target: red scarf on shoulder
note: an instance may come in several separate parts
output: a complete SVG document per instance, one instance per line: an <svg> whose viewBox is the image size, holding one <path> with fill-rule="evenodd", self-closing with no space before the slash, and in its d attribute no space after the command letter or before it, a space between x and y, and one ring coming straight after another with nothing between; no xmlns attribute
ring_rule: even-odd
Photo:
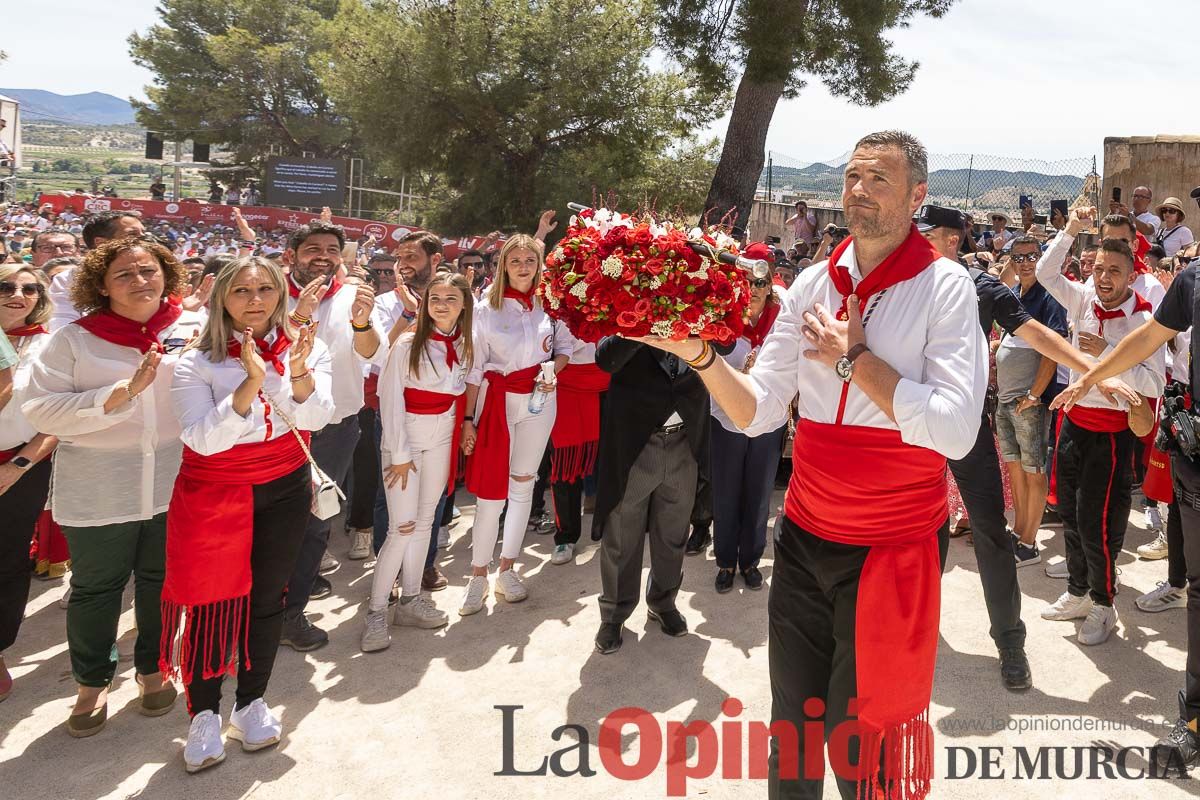
<svg viewBox="0 0 1200 800"><path fill-rule="evenodd" d="M138 322L120 315L107 308L100 309L74 321L90 333L108 342L121 346L136 348L142 355L159 344L159 334L176 322L182 314L181 301L179 297L169 296L163 299L159 308L151 318L144 323Z"/></svg>
<svg viewBox="0 0 1200 800"><path fill-rule="evenodd" d="M343 284L338 279L335 273L328 290L322 298L322 303L331 298L342 288ZM293 276L289 274L287 283L289 295L294 299L298 299L304 287L301 287L297 285Z"/></svg>
<svg viewBox="0 0 1200 800"><path fill-rule="evenodd" d="M752 326L747 326L743 331L743 335L749 342L753 350L762 345L780 311L781 306L778 298L772 296L767 302L756 323Z"/></svg>
<svg viewBox="0 0 1200 800"><path fill-rule="evenodd" d="M528 292L521 292L509 286L503 291L503 297L509 299L513 299L519 302L526 311L532 311L535 288L531 288Z"/></svg>
<svg viewBox="0 0 1200 800"><path fill-rule="evenodd" d="M19 338L50 333L44 325L26 325L7 331L6 334L11 339Z"/></svg>

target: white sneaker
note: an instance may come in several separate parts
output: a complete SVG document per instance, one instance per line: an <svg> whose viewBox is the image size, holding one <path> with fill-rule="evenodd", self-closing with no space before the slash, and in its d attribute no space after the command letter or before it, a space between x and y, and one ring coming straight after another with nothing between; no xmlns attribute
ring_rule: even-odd
<svg viewBox="0 0 1200 800"><path fill-rule="evenodd" d="M262 698L258 698L242 709L236 709L231 713L229 729L227 733L230 739L241 741L243 751L251 752L275 745L280 741L282 730L281 722L271 712Z"/></svg>
<svg viewBox="0 0 1200 800"><path fill-rule="evenodd" d="M481 575L475 575L470 578L462 605L459 610L461 617L477 613L484 607L484 602L489 592L488 577Z"/></svg>
<svg viewBox="0 0 1200 800"><path fill-rule="evenodd" d="M336 558L335 558L326 550L323 555L319 568L319 574L325 575L337 570L340 564Z"/></svg>
<svg viewBox="0 0 1200 800"><path fill-rule="evenodd" d="M370 529L355 529L351 531L352 540L352 544L347 556L351 560L362 560L366 559L371 555L373 538L373 531Z"/></svg>
<svg viewBox="0 0 1200 800"><path fill-rule="evenodd" d="M1077 638L1078 642L1085 645L1098 645L1107 640L1115 628L1118 620L1117 611L1109 606L1093 605L1088 613L1084 622L1080 628Z"/></svg>
<svg viewBox="0 0 1200 800"><path fill-rule="evenodd" d="M1087 617L1093 605L1092 601L1089 596L1076 597L1068 592L1064 592L1055 603L1048 606L1042 610L1040 614L1043 619L1063 621Z"/></svg>
<svg viewBox="0 0 1200 800"><path fill-rule="evenodd" d="M221 734L222 723L220 716L206 709L192 718L184 751L185 768L188 773L195 773L219 763L226 759Z"/></svg>
<svg viewBox="0 0 1200 800"><path fill-rule="evenodd" d="M520 602L528 598L528 591L513 568L509 568L498 573L496 583L496 591L497 595L510 603Z"/></svg>
<svg viewBox="0 0 1200 800"><path fill-rule="evenodd" d="M1187 588L1179 588L1171 586L1167 581L1158 582L1157 588L1139 597L1135 601L1138 608L1145 612L1159 612L1174 608L1187 608Z"/></svg>
<svg viewBox="0 0 1200 800"><path fill-rule="evenodd" d="M1165 532L1159 531L1156 537L1153 541L1138 547L1136 551L1139 557L1148 560L1156 560L1164 558L1168 556L1168 547Z"/></svg>
<svg viewBox="0 0 1200 800"><path fill-rule="evenodd" d="M448 615L437 607L423 595L418 595L416 598L406 603L402 601L395 604L392 624L399 626L408 626L429 629L434 629L442 627L448 624Z"/></svg>
<svg viewBox="0 0 1200 800"><path fill-rule="evenodd" d="M1148 527L1153 530L1163 531L1163 522L1160 510L1157 506L1149 506L1144 509Z"/></svg>
<svg viewBox="0 0 1200 800"><path fill-rule="evenodd" d="M1044 571L1047 576L1055 578L1065 579L1069 577L1069 571L1066 559L1061 561L1047 564Z"/></svg>
<svg viewBox="0 0 1200 800"><path fill-rule="evenodd" d="M389 608L376 611L368 610L365 620L364 627L360 642L360 649L363 653L380 651L389 648L391 641L388 626L389 622L388 615Z"/></svg>
<svg viewBox="0 0 1200 800"><path fill-rule="evenodd" d="M575 545L570 543L557 545L551 558L551 563L557 565L567 564L573 560L575 555Z"/></svg>
<svg viewBox="0 0 1200 800"><path fill-rule="evenodd" d="M438 533L437 548L440 549L448 549L450 546L450 535L449 526L441 526Z"/></svg>

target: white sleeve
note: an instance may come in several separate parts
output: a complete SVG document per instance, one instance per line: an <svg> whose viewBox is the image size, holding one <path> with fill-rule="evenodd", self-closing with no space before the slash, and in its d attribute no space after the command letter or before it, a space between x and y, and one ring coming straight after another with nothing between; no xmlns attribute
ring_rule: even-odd
<svg viewBox="0 0 1200 800"><path fill-rule="evenodd" d="M332 394L332 358L326 344L317 338L306 362L307 369L313 374L315 389L303 403L298 403L294 400L290 372L285 376L287 380L281 395L272 398L272 402L280 406L300 430L319 431L331 421L335 410Z"/></svg>
<svg viewBox="0 0 1200 800"><path fill-rule="evenodd" d="M1069 320L1075 320L1082 316L1090 293L1084 284L1071 281L1062 274L1061 268L1076 238L1063 231L1058 234L1038 261L1036 269L1036 279L1066 309Z"/></svg>
<svg viewBox="0 0 1200 800"><path fill-rule="evenodd" d="M901 378L894 392L893 409L903 442L934 450L953 460L965 457L974 445L977 438L987 386L989 365L986 341L978 321L976 293L973 284L964 272L961 280L949 281L939 287L937 302L932 310L925 352L924 378L922 382Z"/></svg>
<svg viewBox="0 0 1200 800"><path fill-rule="evenodd" d="M49 296L52 307L52 315L47 326L49 330L53 332L73 322L81 316L72 303L70 296L70 285L76 268L72 267L61 272L53 279L49 291Z"/></svg>
<svg viewBox="0 0 1200 800"><path fill-rule="evenodd" d="M381 463L384 468L410 462L412 458L407 439L404 393L408 371L408 364L413 338L407 335L397 341L388 358L379 379L378 390L380 405L379 413L382 431L381 452Z"/></svg>
<svg viewBox="0 0 1200 800"><path fill-rule="evenodd" d="M484 306L483 302L476 306L475 313L473 317L472 334L473 355L472 362L466 376L466 383L478 387L483 381L483 369L487 362L490 354L488 328L488 312L479 313Z"/></svg>
<svg viewBox="0 0 1200 800"><path fill-rule="evenodd" d="M565 355L569 357L573 354L578 345L578 341L571 333L566 324L558 320L551 320L553 331L553 356Z"/></svg>
<svg viewBox="0 0 1200 800"><path fill-rule="evenodd" d="M797 293L789 290L782 300L782 307L749 373L756 400L755 416L742 432L751 437L775 430L788 421L789 407L798 390L797 377L804 339L801 332L804 323Z"/></svg>
<svg viewBox="0 0 1200 800"><path fill-rule="evenodd" d="M356 357L361 364L382 368L388 357L389 349L389 341L388 332L384 330L383 326L373 310L369 319L370 323L378 338L379 345L372 356L368 358L360 355L356 348L352 348Z"/></svg>
<svg viewBox="0 0 1200 800"><path fill-rule="evenodd" d="M180 439L185 445L201 455L213 455L233 448L242 436L251 432L255 429L254 415L262 412L260 403L254 401L244 418L233 408L233 392L217 402L213 391L211 370L206 357L197 350L185 352L176 365L170 392L171 403L181 427Z"/></svg>
<svg viewBox="0 0 1200 800"><path fill-rule="evenodd" d="M30 424L39 432L65 438L103 431L129 419L142 401L137 397L111 413L105 413L104 406L114 391L118 390L118 383L85 391L76 391L74 381L76 354L66 336L60 332L53 335L35 362L31 371L28 398L22 404L21 410ZM130 368L131 378L135 370Z"/></svg>

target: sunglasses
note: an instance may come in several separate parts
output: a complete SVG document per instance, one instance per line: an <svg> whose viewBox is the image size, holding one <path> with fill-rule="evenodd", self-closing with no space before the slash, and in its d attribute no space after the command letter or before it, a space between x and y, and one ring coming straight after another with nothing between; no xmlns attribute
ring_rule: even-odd
<svg viewBox="0 0 1200 800"><path fill-rule="evenodd" d="M750 281L751 286L759 289L767 287L771 285L772 281L768 278L758 278Z"/></svg>
<svg viewBox="0 0 1200 800"><path fill-rule="evenodd" d="M1181 213L1177 210L1172 208L1164 208L1160 210L1160 214L1164 215L1169 214L1177 214Z"/></svg>
<svg viewBox="0 0 1200 800"><path fill-rule="evenodd" d="M162 352L166 354L181 352L188 344L187 340L180 338L168 338L162 342Z"/></svg>
<svg viewBox="0 0 1200 800"><path fill-rule="evenodd" d="M1033 263L1039 260L1041 254L1037 253L1031 253L1027 254L1017 254L1011 255L1011 259L1015 264L1028 263Z"/></svg>
<svg viewBox="0 0 1200 800"><path fill-rule="evenodd" d="M1151 195L1134 194L1133 197L1135 199L1143 199L1147 200L1151 199Z"/></svg>
<svg viewBox="0 0 1200 800"><path fill-rule="evenodd" d="M12 297L19 291L24 296L29 298L41 296L44 290L40 284L25 284L19 287L16 283L9 281L2 281L0 284L0 297Z"/></svg>
<svg viewBox="0 0 1200 800"><path fill-rule="evenodd" d="M1175 260L1180 268L1185 268L1191 264L1192 262L1197 260L1200 256L1188 256L1176 255Z"/></svg>

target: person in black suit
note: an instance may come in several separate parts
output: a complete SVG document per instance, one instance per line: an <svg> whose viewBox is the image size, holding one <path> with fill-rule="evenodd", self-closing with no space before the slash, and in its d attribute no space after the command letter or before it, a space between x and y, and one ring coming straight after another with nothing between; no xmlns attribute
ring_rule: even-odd
<svg viewBox="0 0 1200 800"><path fill-rule="evenodd" d="M604 411L597 469L598 483L593 536L599 533L602 589L599 601L602 622L594 644L603 655L614 652L622 645L622 624L637 606L645 535L650 537L651 567L646 596L649 614L669 636L683 636L688 632L687 623L674 604L681 581L684 550L697 491L698 464L707 462L709 443L709 396L698 376L678 357L621 337L606 337L597 345L596 364L613 375Z"/></svg>

